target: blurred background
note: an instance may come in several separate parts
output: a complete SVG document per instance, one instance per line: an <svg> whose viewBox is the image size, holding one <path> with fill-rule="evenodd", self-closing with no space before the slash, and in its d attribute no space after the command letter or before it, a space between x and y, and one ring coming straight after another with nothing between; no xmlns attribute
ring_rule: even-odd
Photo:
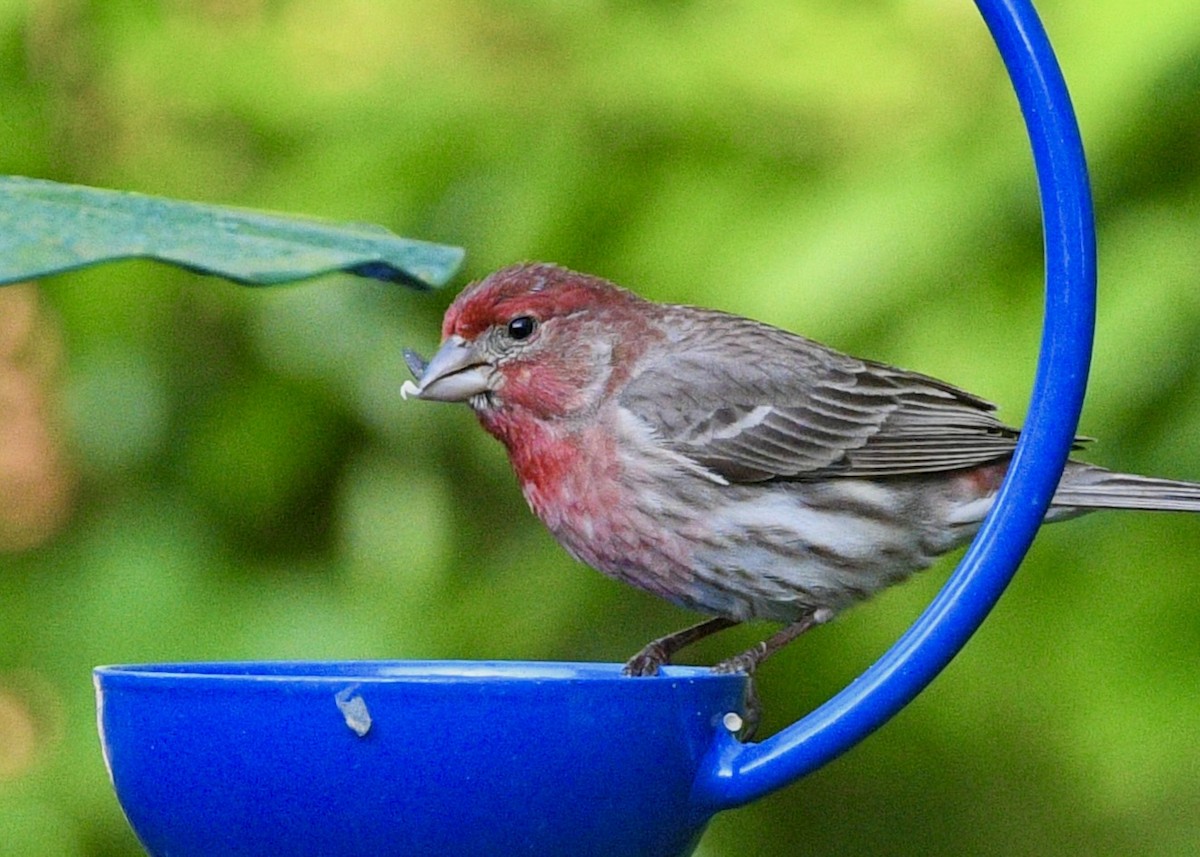
<svg viewBox="0 0 1200 857"><path fill-rule="evenodd" d="M467 409L401 401L402 346L433 350L443 309L465 281L517 260L544 259L605 276L654 298L714 305L800 331L846 350L941 376L999 402L1008 421L1022 420L1041 325L1041 239L1031 162L1015 100L983 24L968 0L649 2L273 0L0 1L0 172L386 225L402 235L465 246L468 266L454 286L428 295L342 277L259 291L146 263L128 262L0 290L0 855L139 855L108 785L95 736L90 667L99 663L212 658L519 658L623 660L646 641L696 619L573 562L527 512L499 445L479 430ZM703 857L815 854L1182 854L1200 850L1200 518L1110 512L1048 529L992 618L941 678L886 728L821 772L753 806L717 817L701 847ZM1042 0L1039 5L1075 96L1095 182L1102 263L1098 345L1082 433L1100 438L1088 457L1106 466L1200 480L1200 20L1194 0ZM803 715L871 663L920 612L952 567L946 563L796 643L760 673L768 733ZM763 637L765 627L728 632L692 654L709 663Z"/></svg>

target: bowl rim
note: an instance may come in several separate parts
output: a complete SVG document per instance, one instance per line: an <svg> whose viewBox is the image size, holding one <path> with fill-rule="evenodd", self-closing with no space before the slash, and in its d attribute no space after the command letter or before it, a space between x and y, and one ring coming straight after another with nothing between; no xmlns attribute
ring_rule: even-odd
<svg viewBox="0 0 1200 857"><path fill-rule="evenodd" d="M134 682L142 684L204 682L244 683L393 684L428 683L467 684L574 682L605 682L652 685L664 682L740 683L746 681L746 675L715 673L708 667L681 665L665 665L657 675L632 677L622 674L623 664L605 662L509 660L402 659L280 660L177 661L99 665L92 670L97 682Z"/></svg>

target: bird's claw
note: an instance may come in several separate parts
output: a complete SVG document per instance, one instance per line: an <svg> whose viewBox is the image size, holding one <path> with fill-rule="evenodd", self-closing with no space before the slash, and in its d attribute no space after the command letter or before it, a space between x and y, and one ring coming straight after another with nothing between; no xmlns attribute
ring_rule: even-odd
<svg viewBox="0 0 1200 857"><path fill-rule="evenodd" d="M656 640L647 645L626 662L622 670L622 674L628 676L652 676L658 674L661 667L669 661L669 656L660 643Z"/></svg>
<svg viewBox="0 0 1200 857"><path fill-rule="evenodd" d="M752 676L760 662L768 651L765 643L760 643L755 646L737 655L720 662L712 668L713 672L719 674L732 674L741 673Z"/></svg>
<svg viewBox="0 0 1200 857"><path fill-rule="evenodd" d="M740 743L749 743L756 733L761 720L762 708L753 677L748 677L745 690L742 713L734 715L733 723L726 722L729 729L736 732L735 736Z"/></svg>
<svg viewBox="0 0 1200 857"><path fill-rule="evenodd" d="M720 662L711 668L714 674L744 674L747 678L744 702L744 710L741 716L741 726L736 736L741 743L750 742L757 731L761 719L762 709L753 674L760 658L757 647Z"/></svg>
<svg viewBox="0 0 1200 857"><path fill-rule="evenodd" d="M744 674L747 678L741 727L736 736L741 743L749 743L756 733L761 720L762 708L754 677L754 673L766 650L765 644L761 643L752 648L718 663L711 669L714 674Z"/></svg>

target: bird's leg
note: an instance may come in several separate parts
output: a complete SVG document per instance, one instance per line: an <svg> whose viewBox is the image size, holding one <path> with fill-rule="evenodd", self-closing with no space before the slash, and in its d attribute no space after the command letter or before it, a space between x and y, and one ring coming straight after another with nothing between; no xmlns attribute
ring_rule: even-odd
<svg viewBox="0 0 1200 857"><path fill-rule="evenodd" d="M623 674L631 676L644 676L656 674L662 665L669 663L674 654L680 650L708 636L736 625L737 621L723 617L715 617L697 624L651 641L630 659L623 668Z"/></svg>
<svg viewBox="0 0 1200 857"><path fill-rule="evenodd" d="M829 621L833 616L833 612L827 609L817 609L806 614L796 621L784 627L768 638L742 653L719 663L713 668L714 672L723 674L744 672L748 678L744 702L743 724L737 736L740 741L747 742L753 738L761 719L762 709L753 673L764 660L813 627Z"/></svg>
<svg viewBox="0 0 1200 857"><path fill-rule="evenodd" d="M730 673L743 672L751 676L761 663L801 635L812 628L830 621L833 617L833 611L826 609L817 609L805 614L798 620L784 627L762 642L739 654L717 664L713 669L716 673Z"/></svg>

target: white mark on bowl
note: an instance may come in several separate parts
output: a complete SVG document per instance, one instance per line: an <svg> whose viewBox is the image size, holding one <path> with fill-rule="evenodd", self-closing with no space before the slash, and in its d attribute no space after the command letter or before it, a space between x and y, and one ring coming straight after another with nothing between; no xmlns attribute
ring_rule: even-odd
<svg viewBox="0 0 1200 857"><path fill-rule="evenodd" d="M360 685L353 684L335 693L335 702L344 719L346 725L360 737L365 736L371 728L372 720L365 701L358 693Z"/></svg>

